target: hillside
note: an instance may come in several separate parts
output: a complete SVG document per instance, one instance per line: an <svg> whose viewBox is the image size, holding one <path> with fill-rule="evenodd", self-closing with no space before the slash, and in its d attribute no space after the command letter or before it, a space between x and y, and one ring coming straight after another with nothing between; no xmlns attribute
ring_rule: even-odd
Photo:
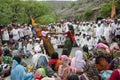
<svg viewBox="0 0 120 80"><path fill-rule="evenodd" d="M65 17L74 16L76 13L80 13L84 11L85 9L90 8L94 11L96 11L100 9L100 5L103 3L110 1L108 0L80 0L76 1L52 1L48 2L51 6L54 13L57 15Z"/></svg>

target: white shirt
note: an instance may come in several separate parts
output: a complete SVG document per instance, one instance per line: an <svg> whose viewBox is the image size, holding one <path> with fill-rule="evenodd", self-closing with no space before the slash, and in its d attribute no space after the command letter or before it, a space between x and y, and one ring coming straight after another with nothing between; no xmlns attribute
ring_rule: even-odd
<svg viewBox="0 0 120 80"><path fill-rule="evenodd" d="M50 32L48 31L43 31L41 32L43 36L48 36L46 35Z"/></svg>
<svg viewBox="0 0 120 80"><path fill-rule="evenodd" d="M17 29L19 30L20 36L20 37L24 37L24 30L21 28Z"/></svg>
<svg viewBox="0 0 120 80"><path fill-rule="evenodd" d="M33 45L29 43L27 45L27 51L32 51L33 47Z"/></svg>
<svg viewBox="0 0 120 80"><path fill-rule="evenodd" d="M8 42L9 38L9 35L8 30L4 30L2 35L2 39L5 40L7 40Z"/></svg>
<svg viewBox="0 0 120 80"><path fill-rule="evenodd" d="M19 35L19 30L18 29L14 29L10 32L13 34L13 40L18 40L20 38Z"/></svg>

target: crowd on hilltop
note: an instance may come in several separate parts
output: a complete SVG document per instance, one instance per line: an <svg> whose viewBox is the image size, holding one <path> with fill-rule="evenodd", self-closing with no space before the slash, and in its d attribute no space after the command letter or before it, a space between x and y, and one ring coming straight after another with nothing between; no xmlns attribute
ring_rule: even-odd
<svg viewBox="0 0 120 80"><path fill-rule="evenodd" d="M1 36L0 45L0 80L5 79L5 77L10 76L10 80L120 80L120 26L120 19L110 20L112 19L102 19L95 22L96 21L86 22L72 21L62 20L58 23L51 24L47 25L33 25L21 24L11 23L7 25L4 25L0 27L0 38ZM63 49L62 53L57 52L59 47L64 46L68 45L68 48L63 47ZM79 48L74 52L76 53L71 53L72 47L74 46ZM71 56L71 54L75 54L75 56ZM72 44L69 46L70 42Z"/></svg>

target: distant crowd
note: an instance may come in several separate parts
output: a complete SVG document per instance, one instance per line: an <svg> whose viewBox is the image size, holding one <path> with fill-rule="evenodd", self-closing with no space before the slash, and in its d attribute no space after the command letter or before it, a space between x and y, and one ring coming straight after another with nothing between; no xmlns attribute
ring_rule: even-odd
<svg viewBox="0 0 120 80"><path fill-rule="evenodd" d="M33 25L21 24L11 23L7 25L4 25L0 27L0 38L1 36L0 45L0 80L2 79L5 80L6 77L10 76L10 80L120 80L120 48L120 19L114 19L116 20L108 19L102 19L95 22L96 21L86 22L72 21L62 20L58 23L51 24L47 25ZM67 45L69 46L66 40L71 40L72 46L74 46L78 48L79 49L74 52L76 53L71 53L71 49L67 49L63 47L62 53L58 52L59 47ZM74 30L71 30L70 26L72 26ZM75 56L71 56L71 54L75 54Z"/></svg>

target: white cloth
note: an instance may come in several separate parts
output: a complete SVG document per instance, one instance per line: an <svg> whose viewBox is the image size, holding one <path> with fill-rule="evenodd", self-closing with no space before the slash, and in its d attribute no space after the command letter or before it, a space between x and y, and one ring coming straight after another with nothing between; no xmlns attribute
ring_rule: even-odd
<svg viewBox="0 0 120 80"><path fill-rule="evenodd" d="M58 48L58 40L55 38L51 37L51 42L54 48L54 50L57 50Z"/></svg>
<svg viewBox="0 0 120 80"><path fill-rule="evenodd" d="M8 41L9 41L9 35L8 30L4 30L6 31L3 31L2 38L3 40Z"/></svg>
<svg viewBox="0 0 120 80"><path fill-rule="evenodd" d="M48 60L47 56L41 53L38 53L34 54L32 58L32 62L35 68L37 66L38 60L40 56L45 56L47 60L48 62Z"/></svg>
<svg viewBox="0 0 120 80"><path fill-rule="evenodd" d="M107 42L109 43L110 41L110 32L112 32L110 27L108 26L109 27L105 27L104 32L104 36Z"/></svg>
<svg viewBox="0 0 120 80"><path fill-rule="evenodd" d="M93 47L91 38L90 40L86 40L87 44L86 42L87 45L89 50L91 50Z"/></svg>
<svg viewBox="0 0 120 80"><path fill-rule="evenodd" d="M20 38L19 35L19 30L18 29L14 29L10 32L13 34L13 40L18 40Z"/></svg>
<svg viewBox="0 0 120 80"><path fill-rule="evenodd" d="M82 48L85 44L86 46L86 38L82 38L81 37L80 42Z"/></svg>
<svg viewBox="0 0 120 80"><path fill-rule="evenodd" d="M99 40L101 38L102 34L102 28L101 27L97 27L96 30L96 36Z"/></svg>
<svg viewBox="0 0 120 80"><path fill-rule="evenodd" d="M20 37L24 37L24 32L23 28L19 28L18 30L19 30Z"/></svg>
<svg viewBox="0 0 120 80"><path fill-rule="evenodd" d="M40 47L40 45L36 45L34 48L35 52L37 53L42 51Z"/></svg>
<svg viewBox="0 0 120 80"><path fill-rule="evenodd" d="M72 59L71 66L72 68L76 68L78 70L83 71L84 68L86 63L83 59L83 53L79 50L78 49L75 53L75 57Z"/></svg>
<svg viewBox="0 0 120 80"><path fill-rule="evenodd" d="M32 51L33 47L33 45L29 43L27 45L27 51Z"/></svg>
<svg viewBox="0 0 120 80"><path fill-rule="evenodd" d="M46 35L50 32L48 31L43 31L41 32L43 36L48 36Z"/></svg>
<svg viewBox="0 0 120 80"><path fill-rule="evenodd" d="M67 23L64 23L64 31L67 32L69 31L69 29L68 25L72 23L68 22L65 22Z"/></svg>

